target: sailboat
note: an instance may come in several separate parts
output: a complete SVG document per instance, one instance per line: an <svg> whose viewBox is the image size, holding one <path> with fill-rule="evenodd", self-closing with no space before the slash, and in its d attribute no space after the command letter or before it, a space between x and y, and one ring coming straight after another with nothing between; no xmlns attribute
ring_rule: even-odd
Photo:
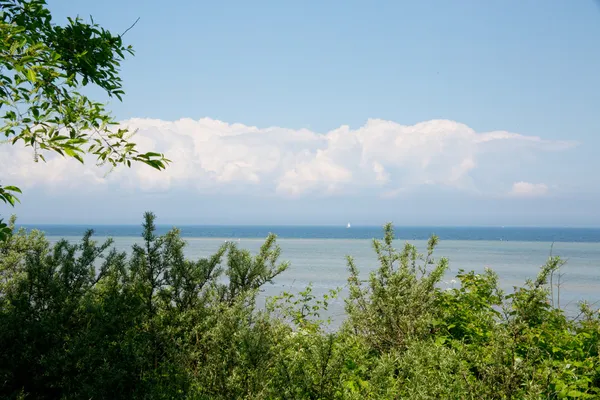
<svg viewBox="0 0 600 400"><path fill-rule="evenodd" d="M347 227L348 229L351 228L351 225L348 221Z"/></svg>

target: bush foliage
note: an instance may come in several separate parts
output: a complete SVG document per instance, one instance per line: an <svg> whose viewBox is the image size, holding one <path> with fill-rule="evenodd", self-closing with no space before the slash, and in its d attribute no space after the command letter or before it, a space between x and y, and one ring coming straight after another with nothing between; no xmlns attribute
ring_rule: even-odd
<svg viewBox="0 0 600 400"><path fill-rule="evenodd" d="M411 243L396 251L393 246L394 233L390 224L385 227L383 240L373 241L379 267L364 280L350 257L346 319L339 329L330 329L323 317L335 291L318 300L309 288L297 294L285 293L270 299L264 307L256 306L257 293L289 266L279 261L280 252L274 236L269 236L256 256L227 242L212 257L193 261L183 257L185 244L176 228L163 236L155 235L154 214L145 214L142 245L135 245L129 255L111 248L111 242L96 243L90 230L77 244L61 240L52 246L40 231L15 230L11 220L12 235L0 245L0 394L1 398L42 399L530 399L600 398L600 315L583 304L578 318L569 318L551 302L549 279L562 262L552 256L536 278L506 295L498 287L498 277L490 270L482 274L460 271L458 288L442 289L441 281L448 267L447 259L436 260L433 255L438 238L432 237L423 256Z"/></svg>

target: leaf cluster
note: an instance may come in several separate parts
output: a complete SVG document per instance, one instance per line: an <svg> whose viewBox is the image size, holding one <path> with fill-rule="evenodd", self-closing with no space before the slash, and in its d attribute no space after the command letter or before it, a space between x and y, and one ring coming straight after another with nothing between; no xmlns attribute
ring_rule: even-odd
<svg viewBox="0 0 600 400"><path fill-rule="evenodd" d="M124 44L122 34L114 34L98 25L92 19L89 23L79 18L69 18L65 25L59 25L53 22L45 0L0 0L0 136L6 144L27 146L32 149L34 161L45 161L49 152L76 159L83 164L87 157L94 159L99 164L105 164L113 168L119 165L131 166L135 162L142 163L159 170L164 169L170 161L161 153L139 151L132 139L134 133L120 127L102 103L83 93L91 88L97 89L121 101L124 93L122 81L119 74L121 63L127 55L133 55L132 47ZM14 186L0 186L3 201L14 204Z"/></svg>

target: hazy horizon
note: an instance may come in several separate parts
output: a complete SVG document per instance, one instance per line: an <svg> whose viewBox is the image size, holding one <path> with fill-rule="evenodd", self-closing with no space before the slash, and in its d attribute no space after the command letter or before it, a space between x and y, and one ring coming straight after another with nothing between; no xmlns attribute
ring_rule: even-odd
<svg viewBox="0 0 600 400"><path fill-rule="evenodd" d="M178 223L168 223L162 222L154 225L160 228L171 227L271 227L304 227L309 228L313 227L354 229L355 228L382 228L385 224L354 224L350 222L351 227L347 228L345 224L226 224ZM395 229L408 228L464 228L468 229L487 228L496 228L501 229L512 228L525 229L529 228L540 229L600 229L600 225L565 225L561 226L545 225L408 225L396 224L391 221ZM40 223L21 223L17 221L16 225L26 227L65 226L96 227L137 227L142 225L142 223L128 223L124 224L112 223Z"/></svg>

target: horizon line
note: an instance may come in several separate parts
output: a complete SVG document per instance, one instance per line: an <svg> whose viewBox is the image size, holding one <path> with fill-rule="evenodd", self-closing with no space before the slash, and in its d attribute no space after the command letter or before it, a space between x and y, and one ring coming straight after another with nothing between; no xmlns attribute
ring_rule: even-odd
<svg viewBox="0 0 600 400"><path fill-rule="evenodd" d="M386 223L377 225L363 224L353 225L349 228L344 224L191 224L161 223L154 226L159 227L269 227L301 227L338 228L349 229L358 228L383 228ZM393 228L497 228L501 229L512 228L571 229L600 229L600 225L523 225L399 225L392 223ZM84 227L88 226L107 227L111 226L136 227L142 227L141 223L64 223L18 223L14 226L21 226L25 227L30 226L69 226Z"/></svg>

